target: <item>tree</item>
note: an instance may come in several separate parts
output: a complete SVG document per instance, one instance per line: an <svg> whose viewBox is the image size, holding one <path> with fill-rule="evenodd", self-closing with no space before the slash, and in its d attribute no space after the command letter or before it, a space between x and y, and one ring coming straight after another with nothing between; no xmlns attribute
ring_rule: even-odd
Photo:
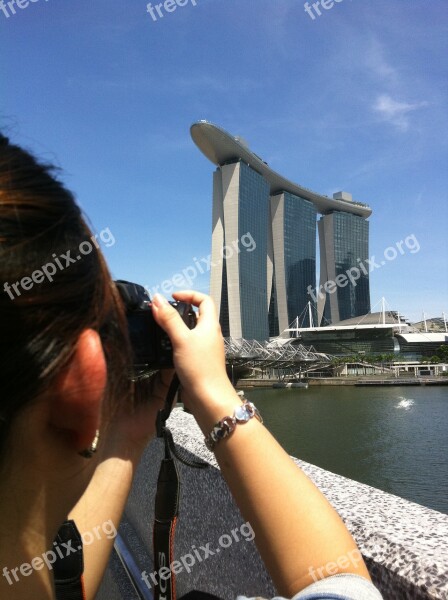
<svg viewBox="0 0 448 600"><path fill-rule="evenodd" d="M373 364L377 362L377 357L374 355L370 354L365 356L364 361L370 364Z"/></svg>
<svg viewBox="0 0 448 600"><path fill-rule="evenodd" d="M443 344L445 345L441 345L436 352L436 354L442 361L443 362L448 362L448 344Z"/></svg>

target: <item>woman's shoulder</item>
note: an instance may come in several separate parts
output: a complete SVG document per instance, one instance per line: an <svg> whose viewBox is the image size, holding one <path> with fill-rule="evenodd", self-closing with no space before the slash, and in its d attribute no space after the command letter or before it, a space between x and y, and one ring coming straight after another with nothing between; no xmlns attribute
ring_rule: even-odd
<svg viewBox="0 0 448 600"><path fill-rule="evenodd" d="M330 600L359 600L360 597L364 600L382 600L382 596L375 586L371 582L364 578L357 575L349 574L339 574L318 581L312 584L294 596L292 600ZM243 596L239 596L236 600L263 600L265 599L253 598L249 599ZM271 600L287 600L278 596Z"/></svg>

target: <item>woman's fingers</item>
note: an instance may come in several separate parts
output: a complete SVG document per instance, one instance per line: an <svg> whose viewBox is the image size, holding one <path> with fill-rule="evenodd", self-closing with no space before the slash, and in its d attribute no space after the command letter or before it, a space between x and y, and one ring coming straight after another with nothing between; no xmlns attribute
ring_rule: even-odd
<svg viewBox="0 0 448 600"><path fill-rule="evenodd" d="M205 294L194 290L181 290L173 292L173 297L178 300L189 302L195 306L198 306L206 299L210 297Z"/></svg>
<svg viewBox="0 0 448 600"><path fill-rule="evenodd" d="M188 329L179 314L169 303L164 297L157 293L153 298L151 306L155 320L169 336L174 344L181 342L184 338L185 333Z"/></svg>
<svg viewBox="0 0 448 600"><path fill-rule="evenodd" d="M159 325L164 329L172 341L174 362L177 374L187 394L198 403L205 401L209 402L211 397L218 395L230 385L225 368L225 355L223 339L214 304L210 297L199 292L188 290L174 293L174 299L198 307L199 315L196 327L190 330L178 313L164 298L156 295L153 300L153 307L154 317Z"/></svg>
<svg viewBox="0 0 448 600"><path fill-rule="evenodd" d="M214 324L217 320L217 315L215 305L211 297L203 293L191 290L184 290L182 291L174 292L173 296L176 300L189 303L199 308L198 324L203 322L206 325Z"/></svg>

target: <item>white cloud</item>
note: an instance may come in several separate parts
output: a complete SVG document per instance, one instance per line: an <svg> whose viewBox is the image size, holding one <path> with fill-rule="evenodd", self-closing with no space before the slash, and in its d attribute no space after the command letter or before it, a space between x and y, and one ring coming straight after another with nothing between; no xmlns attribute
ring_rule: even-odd
<svg viewBox="0 0 448 600"><path fill-rule="evenodd" d="M385 54L385 50L383 46L376 38L372 38L367 47L365 54L365 63L367 68L374 74L383 81L386 81L391 84L396 84L399 79L399 75L396 69L392 65L388 63Z"/></svg>
<svg viewBox="0 0 448 600"><path fill-rule="evenodd" d="M383 119L393 125L399 130L403 132L408 131L410 123L409 115L411 112L421 108L427 106L428 102L410 103L397 101L387 94L384 94L377 97L376 101L373 108Z"/></svg>

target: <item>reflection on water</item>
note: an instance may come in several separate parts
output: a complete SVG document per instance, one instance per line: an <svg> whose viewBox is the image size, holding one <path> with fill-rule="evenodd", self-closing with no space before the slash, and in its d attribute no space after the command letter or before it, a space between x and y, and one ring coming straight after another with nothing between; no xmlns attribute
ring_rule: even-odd
<svg viewBox="0 0 448 600"><path fill-rule="evenodd" d="M247 390L246 395L259 407L267 426L290 454L328 470L365 483L448 514L448 387L422 387L415 388L391 387L371 388L311 386L307 389L265 389Z"/></svg>
<svg viewBox="0 0 448 600"><path fill-rule="evenodd" d="M414 404L414 400L403 397L399 397L400 401L395 408L409 410Z"/></svg>

